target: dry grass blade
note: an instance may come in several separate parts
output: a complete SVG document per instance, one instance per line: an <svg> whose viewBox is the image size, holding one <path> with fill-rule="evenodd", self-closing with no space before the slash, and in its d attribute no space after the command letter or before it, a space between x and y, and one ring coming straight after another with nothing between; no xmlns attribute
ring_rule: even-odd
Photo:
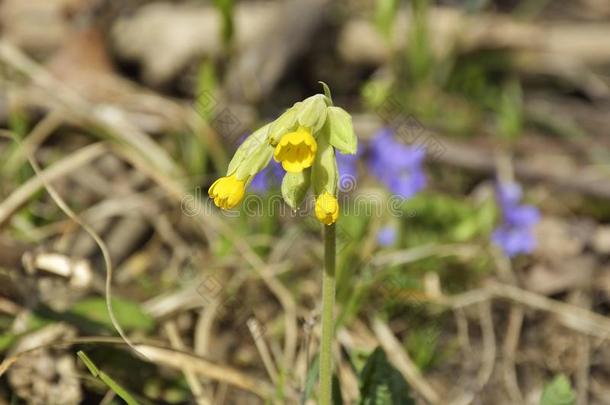
<svg viewBox="0 0 610 405"><path fill-rule="evenodd" d="M222 381L234 386L251 392L264 399L272 396L274 392L273 388L269 383L259 380L254 379L227 367L220 366L208 361L183 352L179 352L157 347L142 345L136 345L137 350L144 354L149 360L178 370L182 370L186 367L193 372L214 380Z"/></svg>
<svg viewBox="0 0 610 405"><path fill-rule="evenodd" d="M375 334L381 345L386 353L389 360L399 371L410 385L415 390L427 401L432 404L441 404L440 397L424 378L419 371L417 367L405 351L390 329L385 323L378 319L374 319L372 323L372 327Z"/></svg>
<svg viewBox="0 0 610 405"><path fill-rule="evenodd" d="M138 343L134 345L138 353L144 354L144 361L153 362L181 371L186 366L197 374L253 393L264 399L271 397L275 391L268 382L251 377L232 368L219 365L190 353L169 348L150 344ZM112 345L127 345L124 341L118 338L104 337L82 337L63 341L57 341L51 344L36 347L20 352L5 359L0 364L0 377L17 361L23 356L44 348L51 348L66 347L83 344Z"/></svg>
<svg viewBox="0 0 610 405"><path fill-rule="evenodd" d="M260 355L266 370L273 383L277 385L278 379L278 373L274 363L271 356L268 346L264 340L263 333L261 326L255 318L251 318L247 321L247 325L251 334L253 338L257 349Z"/></svg>
<svg viewBox="0 0 610 405"><path fill-rule="evenodd" d="M0 225L4 224L6 221L38 191L43 187L45 182L49 183L71 172L93 160L103 155L108 149L104 143L97 143L85 147L71 154L57 162L52 166L40 172L40 175L33 177L23 184L0 204ZM10 134L9 139L14 139ZM4 132L6 135L11 133Z"/></svg>
<svg viewBox="0 0 610 405"><path fill-rule="evenodd" d="M496 344L491 303L488 301L478 303L478 308L483 342L482 357L482 364L477 375L477 380L478 388L481 390L487 385L494 371L496 355Z"/></svg>
<svg viewBox="0 0 610 405"><path fill-rule="evenodd" d="M32 79L35 84L46 91L52 99L57 101L59 105L65 108L84 122L92 122L100 126L119 140L129 145L152 162L159 168L165 172L172 173L176 171L176 167L173 161L167 153L145 133L141 131L129 122L122 110L110 105L106 105L102 108L94 106L70 88L65 85L9 42L0 40L0 59L10 66Z"/></svg>
<svg viewBox="0 0 610 405"><path fill-rule="evenodd" d="M118 322L112 307L112 278L113 270L111 258L106 244L92 227L80 219L78 215L72 210L55 189L43 175L43 171L30 153L18 140L10 131L1 131L0 135L9 138L16 142L22 149L34 171L36 176L47 191L57 206L71 219L85 230L98 246L102 254L106 268L106 278L105 283L107 311L113 326L127 345L137 352L137 351Z"/></svg>
<svg viewBox="0 0 610 405"><path fill-rule="evenodd" d="M198 405L209 405L210 401L205 394L203 387L201 383L193 371L187 365L183 365L182 371ZM186 348L179 334L175 321L168 321L164 327L173 348L180 350L185 350Z"/></svg>
<svg viewBox="0 0 610 405"><path fill-rule="evenodd" d="M454 309L462 308L487 301L493 298L500 298L510 300L534 309L547 312L557 316L558 320L565 326L575 331L591 336L606 340L610 337L610 320L606 317L586 309L556 300L513 286L496 282L491 282L485 287L469 291L461 294L449 297L443 297L437 301L441 304L446 305Z"/></svg>
<svg viewBox="0 0 610 405"><path fill-rule="evenodd" d="M533 308L549 312L557 316L559 320L567 327L585 334L603 339L610 337L610 319L586 309L555 300L509 285L494 282L489 288L494 295L521 303Z"/></svg>

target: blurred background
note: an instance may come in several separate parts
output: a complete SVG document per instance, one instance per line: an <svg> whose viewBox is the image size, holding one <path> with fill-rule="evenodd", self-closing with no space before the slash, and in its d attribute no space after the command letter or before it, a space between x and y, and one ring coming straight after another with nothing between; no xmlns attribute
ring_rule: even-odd
<svg viewBox="0 0 610 405"><path fill-rule="evenodd" d="M226 171L228 161L243 138L304 98L323 91L319 80L330 86L335 103L351 113L360 144L357 156L339 156L342 216L338 224L339 245L334 395L336 404L610 404L610 3L606 0L413 0L276 1L2 0L0 7L0 363L0 404L316 404L322 250L320 226L311 216L311 200L294 212L280 200L281 168L273 165L255 178L241 209L223 213L208 202L207 187Z"/></svg>

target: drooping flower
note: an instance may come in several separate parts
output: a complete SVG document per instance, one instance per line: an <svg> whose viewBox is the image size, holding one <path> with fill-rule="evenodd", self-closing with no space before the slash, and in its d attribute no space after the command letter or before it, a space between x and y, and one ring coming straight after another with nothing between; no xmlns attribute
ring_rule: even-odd
<svg viewBox="0 0 610 405"><path fill-rule="evenodd" d="M531 253L536 248L536 241L533 232L533 227L540 221L540 213L538 209L531 205L520 204L522 196L522 189L517 183L511 182L498 182L496 189L496 195L498 203L502 213L502 223L494 231L492 235L492 241L509 257L513 257L519 254Z"/></svg>
<svg viewBox="0 0 610 405"><path fill-rule="evenodd" d="M243 199L246 186L251 185L254 190L265 190L268 186L268 178L280 175L284 172L279 168L279 164L286 170L282 182L281 191L285 202L295 210L302 203L310 187L316 197L316 217L326 225L335 224L339 215L339 205L337 200L339 179L336 152L355 155L358 143L353 128L351 116L344 110L333 105L332 98L327 85L323 84L325 94L317 94L295 104L276 119L248 136L238 148L229 164L226 176L216 181L209 189L209 194L216 205L223 209L232 209ZM268 165L273 157L278 164Z"/></svg>
<svg viewBox="0 0 610 405"><path fill-rule="evenodd" d="M283 168L288 172L296 173L312 166L317 150L317 143L310 130L304 127L299 127L296 131L287 133L281 137L278 144L275 149L274 155L274 159L282 164Z"/></svg>
<svg viewBox="0 0 610 405"><path fill-rule="evenodd" d="M339 212L339 206L337 198L333 195L327 192L326 192L317 198L315 208L315 214L319 221L326 225L330 225L336 222L338 218Z"/></svg>
<svg viewBox="0 0 610 405"><path fill-rule="evenodd" d="M370 145L370 152L369 167L372 174L376 177L393 193L407 200L426 186L426 177L423 171L422 166L425 156L425 149L406 145L396 140L395 136L392 130L385 128L377 133Z"/></svg>
<svg viewBox="0 0 610 405"><path fill-rule="evenodd" d="M236 175L233 175L220 178L213 183L209 190L209 197L214 200L214 203L219 207L223 209L231 209L241 202L245 194L245 182L237 179Z"/></svg>

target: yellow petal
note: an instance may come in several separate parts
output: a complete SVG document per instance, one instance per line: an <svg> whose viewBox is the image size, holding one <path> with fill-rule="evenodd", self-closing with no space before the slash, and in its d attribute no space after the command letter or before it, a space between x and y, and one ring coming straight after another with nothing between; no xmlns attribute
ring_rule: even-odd
<svg viewBox="0 0 610 405"><path fill-rule="evenodd" d="M219 208L226 209L231 209L241 202L245 194L245 181L237 179L238 178L234 175L226 177L223 177L215 181L210 188L208 193L210 197Z"/></svg>
<svg viewBox="0 0 610 405"><path fill-rule="evenodd" d="M317 149L317 142L308 129L302 127L295 131L284 135L280 140L274 151L274 158L277 162L281 162L284 169L290 172L300 172L305 169L312 166Z"/></svg>
<svg viewBox="0 0 610 405"><path fill-rule="evenodd" d="M339 206L338 201L336 197L328 193L324 193L317 198L315 209L315 214L319 221L326 225L330 225L336 222L338 218L339 214Z"/></svg>

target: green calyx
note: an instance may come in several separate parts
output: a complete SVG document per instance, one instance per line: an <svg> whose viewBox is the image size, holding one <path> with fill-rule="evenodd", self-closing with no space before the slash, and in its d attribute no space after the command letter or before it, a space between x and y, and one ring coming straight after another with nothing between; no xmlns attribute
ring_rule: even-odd
<svg viewBox="0 0 610 405"><path fill-rule="evenodd" d="M267 143L267 136L270 125L269 123L253 133L240 145L230 163L227 171L227 175L235 174L239 180L246 179L261 171L269 162L273 154L273 148Z"/></svg>
<svg viewBox="0 0 610 405"><path fill-rule="evenodd" d="M310 184L311 175L310 174L311 170L307 169L299 173L286 173L282 181L281 190L284 200L292 209L296 209L301 205L307 194Z"/></svg>

